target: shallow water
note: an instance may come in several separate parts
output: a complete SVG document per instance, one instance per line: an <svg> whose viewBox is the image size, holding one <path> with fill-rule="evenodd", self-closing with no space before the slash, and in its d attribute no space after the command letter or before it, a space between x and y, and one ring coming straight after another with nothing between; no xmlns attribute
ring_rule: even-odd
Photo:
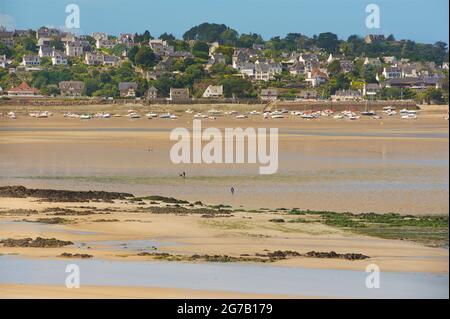
<svg viewBox="0 0 450 319"><path fill-rule="evenodd" d="M80 268L80 275L81 285L128 286L176 288L183 288L216 291L228 291L246 293L255 293L348 298L449 298L449 280L448 275L421 273L402 273L382 272L380 276L380 289L368 289L365 285L365 281L368 274L363 271L333 270L234 264L196 264L153 262L139 262L88 260L37 260L27 259L15 256L0 256L0 284L17 284L64 285L66 276L65 269L68 264L77 264Z"/></svg>
<svg viewBox="0 0 450 319"><path fill-rule="evenodd" d="M0 221L0 232L3 230L7 230L10 228L16 229L17 227L24 232L24 236L29 236L30 233L37 233L35 234L44 233L61 233L77 235L95 235L99 234L98 232L77 230L70 229L56 225L31 222L17 221Z"/></svg>
<svg viewBox="0 0 450 319"><path fill-rule="evenodd" d="M176 165L171 162L169 156L173 143L169 141L170 127L124 127L113 121L118 127L103 127L92 122L81 127L52 127L45 124L41 127L4 127L0 132L5 141L0 147L0 185L23 185L28 187L82 190L92 189L133 193L137 195L162 195L194 201L199 200L212 204L230 204L235 207L242 206L248 209L290 207L318 210L415 214L448 214L449 177L448 129L440 124L391 125L386 128L342 125L338 127L316 126L308 128L302 121L296 126L280 128L279 163L277 175L258 175L259 164L184 164ZM231 185L237 190L234 197L229 195ZM187 175L187 179L180 179L179 174L184 171Z"/></svg>

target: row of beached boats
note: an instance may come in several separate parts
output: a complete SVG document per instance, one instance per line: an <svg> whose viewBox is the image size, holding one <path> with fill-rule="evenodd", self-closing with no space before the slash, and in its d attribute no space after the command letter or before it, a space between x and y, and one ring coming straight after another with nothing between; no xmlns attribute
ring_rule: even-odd
<svg viewBox="0 0 450 319"><path fill-rule="evenodd" d="M263 116L264 119L282 119L289 115L303 119L310 120L322 117L332 117L337 120L344 119L353 120L357 120L364 116L369 116L375 119L383 118L375 112L368 110L358 113L351 110L347 110L337 113L329 109L318 111L290 111L285 109L279 110L261 112L256 110L244 113L240 113L233 110L223 111L212 109L205 113L193 111L189 109L184 112L188 114L193 114L193 118L202 120L205 119L214 120L219 116L233 116L237 119L246 119L252 116ZM108 119L114 117L126 117L130 119L137 119L142 118L140 114L133 110L128 110L127 115L104 113L106 112L100 112L93 114L81 114L69 112L63 115L67 118L73 118L87 120L94 118ZM393 117L399 114L402 119L417 119L417 110L409 110L405 108L397 112L395 107L387 106L383 108L382 114L388 117ZM163 113L150 112L145 114L145 117L149 119L178 119L178 116L169 112ZM54 115L50 112L46 111L29 113L29 116L37 118L46 118ZM17 118L16 113L11 111L6 115L13 120Z"/></svg>

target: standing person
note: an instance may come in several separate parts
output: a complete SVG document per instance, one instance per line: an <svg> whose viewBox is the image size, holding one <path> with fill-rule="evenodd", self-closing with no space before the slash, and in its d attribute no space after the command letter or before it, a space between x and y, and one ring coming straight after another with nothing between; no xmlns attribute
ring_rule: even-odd
<svg viewBox="0 0 450 319"><path fill-rule="evenodd" d="M232 186L230 190L232 195L234 195L235 191L235 188L233 187Z"/></svg>

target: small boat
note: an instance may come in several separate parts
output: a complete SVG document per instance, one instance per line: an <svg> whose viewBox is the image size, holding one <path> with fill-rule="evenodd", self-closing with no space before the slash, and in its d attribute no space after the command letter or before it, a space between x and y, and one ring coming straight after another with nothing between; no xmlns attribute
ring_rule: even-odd
<svg viewBox="0 0 450 319"><path fill-rule="evenodd" d="M239 115L238 115L234 118L239 119L245 119L248 117L245 115L241 114Z"/></svg>
<svg viewBox="0 0 450 319"><path fill-rule="evenodd" d="M147 112L146 116L149 120L150 119L158 117L159 116L155 113L152 112L148 113Z"/></svg>
<svg viewBox="0 0 450 319"><path fill-rule="evenodd" d="M281 115L284 113L280 111L274 111L270 114L273 115Z"/></svg>
<svg viewBox="0 0 450 319"><path fill-rule="evenodd" d="M162 115L161 113L159 117L162 119L169 119L171 118L171 114L169 113L163 113Z"/></svg>
<svg viewBox="0 0 450 319"><path fill-rule="evenodd" d="M342 119L345 117L341 114L337 114L339 115L336 115L332 118L337 119Z"/></svg>
<svg viewBox="0 0 450 319"><path fill-rule="evenodd" d="M132 112L133 113L129 113L127 116L131 119L136 119L140 118L140 115L138 113Z"/></svg>
<svg viewBox="0 0 450 319"><path fill-rule="evenodd" d="M272 115L271 118L274 119L282 119L285 117L283 115L279 114L274 114L276 115Z"/></svg>
<svg viewBox="0 0 450 319"><path fill-rule="evenodd" d="M260 112L259 112L255 110L252 111L248 114L253 115L260 115Z"/></svg>
<svg viewBox="0 0 450 319"><path fill-rule="evenodd" d="M179 118L177 116L172 114L171 116L170 114L170 119L174 120Z"/></svg>
<svg viewBox="0 0 450 319"><path fill-rule="evenodd" d="M362 114L360 115L365 116L374 116L377 114L373 111L364 111L360 113Z"/></svg>
<svg viewBox="0 0 450 319"><path fill-rule="evenodd" d="M84 115L81 115L78 117L82 120L88 120L92 118L91 115L87 114L82 114Z"/></svg>
<svg viewBox="0 0 450 319"><path fill-rule="evenodd" d="M185 113L190 114L192 114L194 111L190 109L189 109L185 111Z"/></svg>
<svg viewBox="0 0 450 319"><path fill-rule="evenodd" d="M211 115L220 115L222 112L218 110L212 109L207 112Z"/></svg>
<svg viewBox="0 0 450 319"><path fill-rule="evenodd" d="M194 119L203 119L207 118L207 116L201 113L198 113L194 115Z"/></svg>

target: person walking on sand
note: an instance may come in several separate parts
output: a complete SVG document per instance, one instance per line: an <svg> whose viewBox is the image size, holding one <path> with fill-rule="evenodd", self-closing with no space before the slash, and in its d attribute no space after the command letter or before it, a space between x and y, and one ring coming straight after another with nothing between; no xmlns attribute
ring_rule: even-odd
<svg viewBox="0 0 450 319"><path fill-rule="evenodd" d="M232 195L234 195L235 191L235 188L233 187L232 186L230 190Z"/></svg>

